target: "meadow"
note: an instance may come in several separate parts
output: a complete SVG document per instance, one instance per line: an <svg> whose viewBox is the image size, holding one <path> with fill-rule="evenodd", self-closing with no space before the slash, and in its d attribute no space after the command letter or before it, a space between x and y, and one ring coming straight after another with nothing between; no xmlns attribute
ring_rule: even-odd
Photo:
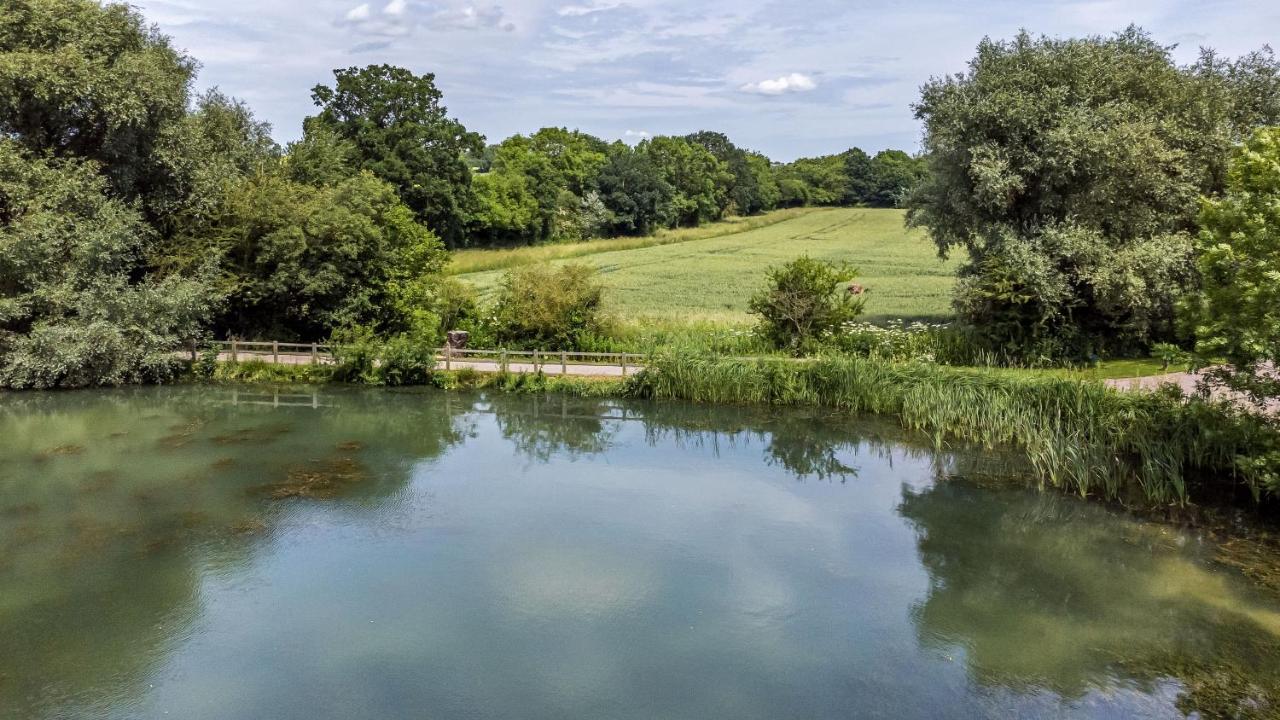
<svg viewBox="0 0 1280 720"><path fill-rule="evenodd" d="M861 208L825 208L800 211L782 211L758 218L730 221L692 230L683 238L678 231L664 236L504 250L463 251L455 256L454 271L485 268L482 272L456 272L461 279L475 286L483 297L492 293L501 280L503 269L530 262L583 263L598 268L607 291L608 310L623 321L706 322L740 325L752 322L747 312L747 299L765 284L765 270L805 254L818 259L850 263L861 271L857 281L868 289L864 318L875 323L897 318L945 321L951 314L949 305L958 258L942 261L924 232L904 228L902 210Z"/></svg>

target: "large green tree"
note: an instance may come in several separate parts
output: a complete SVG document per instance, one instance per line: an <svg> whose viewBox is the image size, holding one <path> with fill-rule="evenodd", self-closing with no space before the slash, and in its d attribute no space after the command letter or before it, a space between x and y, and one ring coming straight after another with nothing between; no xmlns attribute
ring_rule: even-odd
<svg viewBox="0 0 1280 720"><path fill-rule="evenodd" d="M338 328L359 325L385 332L410 331L415 311L422 309L430 294L429 285L446 260L440 241L415 219L411 210L400 201L394 187L365 172L357 172L336 184L318 186L299 183L278 172L266 172L246 179L227 190L216 215L188 241L203 246L200 254L215 261L226 303L216 325L219 333L255 338L319 340Z"/></svg>
<svg viewBox="0 0 1280 720"><path fill-rule="evenodd" d="M610 231L617 234L642 235L675 222L672 200L676 191L660 174L648 154L638 151L619 142L611 145L606 162L602 167L597 180L600 200L609 213Z"/></svg>
<svg viewBox="0 0 1280 720"><path fill-rule="evenodd" d="M1280 323L1280 128L1261 128L1233 155L1224 198L1206 201L1202 209L1199 264L1203 280L1203 292L1189 302L1200 351L1208 357L1223 357L1229 361L1228 371L1220 374L1229 384L1261 401L1280 398Z"/></svg>
<svg viewBox="0 0 1280 720"><path fill-rule="evenodd" d="M92 0L6 0L0 16L0 135L12 137L33 152L95 160L108 179L112 193L131 200L163 192L172 174L158 152L187 113L189 86L195 71L195 61L173 48L168 39L149 26L142 16L124 4L102 5Z"/></svg>
<svg viewBox="0 0 1280 720"><path fill-rule="evenodd" d="M417 75L406 69L385 64L335 70L334 86L316 85L311 94L321 112L307 121L308 131L315 125L325 125L354 146L359 166L395 186L402 200L432 229L452 246L460 243L463 236L470 191L471 174L463 153L483 151L483 138L448 116L433 74Z"/></svg>
<svg viewBox="0 0 1280 720"><path fill-rule="evenodd" d="M1131 350L1172 335L1174 301L1196 280L1189 233L1194 230L1199 197L1220 192L1231 145L1254 126L1280 117L1280 85L1275 84L1276 62L1265 52L1231 64L1208 54L1194 66L1178 67L1166 48L1135 27L1111 37L1072 39L1037 38L1025 33L1008 42L984 40L965 74L931 80L914 109L925 126L924 146L931 172L909 197L910 223L927 228L943 255L960 248L968 252L956 301L962 317L975 325L1004 349L1057 355Z"/></svg>
<svg viewBox="0 0 1280 720"><path fill-rule="evenodd" d="M676 224L693 226L720 218L728 203L728 192L734 177L724 164L702 146L678 137L659 136L642 142L637 148L637 152L646 156L661 179L673 188L671 202Z"/></svg>
<svg viewBox="0 0 1280 720"><path fill-rule="evenodd" d="M0 140L0 387L29 388L69 387L165 380L177 370L174 351L198 335L213 298L203 283L176 277L160 280L141 276L144 245L153 232L136 208L112 196L109 182L96 161L71 158L51 160L37 157L13 140Z"/></svg>

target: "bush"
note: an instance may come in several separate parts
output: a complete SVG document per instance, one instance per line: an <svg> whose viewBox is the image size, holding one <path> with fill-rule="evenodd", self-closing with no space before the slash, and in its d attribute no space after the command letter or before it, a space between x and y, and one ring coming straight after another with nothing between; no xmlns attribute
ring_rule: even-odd
<svg viewBox="0 0 1280 720"><path fill-rule="evenodd" d="M567 264L557 268L542 266L528 266L510 270L504 277L493 313L492 326L497 342L510 347L549 350L576 350L587 336L600 333L605 323L601 308L603 291L595 276L595 269L582 264Z"/></svg>
<svg viewBox="0 0 1280 720"><path fill-rule="evenodd" d="M833 333L862 312L863 302L860 298L842 289L840 285L852 281L857 271L847 265L835 265L804 256L768 271L768 286L749 300L749 312L761 317L759 332L777 348L799 353L813 348L818 338Z"/></svg>
<svg viewBox="0 0 1280 720"><path fill-rule="evenodd" d="M428 335L407 332L382 339L368 327L355 327L336 331L331 339L335 360L333 380L371 385L400 386L430 384L434 370L436 345L433 338Z"/></svg>

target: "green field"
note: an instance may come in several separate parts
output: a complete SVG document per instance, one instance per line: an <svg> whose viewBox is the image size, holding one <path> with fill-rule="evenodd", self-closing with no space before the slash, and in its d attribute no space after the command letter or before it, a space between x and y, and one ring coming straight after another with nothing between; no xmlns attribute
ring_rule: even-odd
<svg viewBox="0 0 1280 720"><path fill-rule="evenodd" d="M890 209L830 208L805 213L776 223L727 235L654 246L599 252L549 263L578 262L598 267L607 290L606 301L610 311L622 320L709 321L741 324L751 320L746 311L748 297L763 285L766 269L804 254L818 259L849 262L860 270L858 282L867 287L866 319L875 322L896 318L940 320L950 316L950 300L957 260L939 261L934 246L922 232L903 228L903 211ZM457 276L479 288L483 296L491 293L501 278L502 270L461 274Z"/></svg>

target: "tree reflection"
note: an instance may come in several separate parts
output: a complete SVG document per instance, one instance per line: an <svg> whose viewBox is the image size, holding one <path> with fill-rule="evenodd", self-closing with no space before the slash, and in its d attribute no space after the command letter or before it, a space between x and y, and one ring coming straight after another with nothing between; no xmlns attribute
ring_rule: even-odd
<svg viewBox="0 0 1280 720"><path fill-rule="evenodd" d="M1204 711L1208 717L1264 717L1275 711L1280 685L1280 604L1260 602L1231 574L1214 570L1183 545L1182 536L1162 526L1139 523L1095 505L1048 493L982 490L958 476L940 475L936 485L918 492L904 487L900 513L917 527L919 556L931 579L928 596L911 610L922 643L962 656L972 677L979 683L1022 690L1044 688L1071 698L1126 682L1146 684L1171 676L1183 682L1182 709Z"/></svg>
<svg viewBox="0 0 1280 720"><path fill-rule="evenodd" d="M294 502L275 499L290 496L257 489L285 487L295 478L338 466L353 479L329 497L347 512L378 512L402 491L415 464L436 458L472 431L461 409L409 394L331 391L304 404L259 401L223 389L150 389L9 396L0 414L0 562L0 717L94 717L94 709L142 694L146 681L199 615L200 588L205 572L225 572L249 564Z"/></svg>

